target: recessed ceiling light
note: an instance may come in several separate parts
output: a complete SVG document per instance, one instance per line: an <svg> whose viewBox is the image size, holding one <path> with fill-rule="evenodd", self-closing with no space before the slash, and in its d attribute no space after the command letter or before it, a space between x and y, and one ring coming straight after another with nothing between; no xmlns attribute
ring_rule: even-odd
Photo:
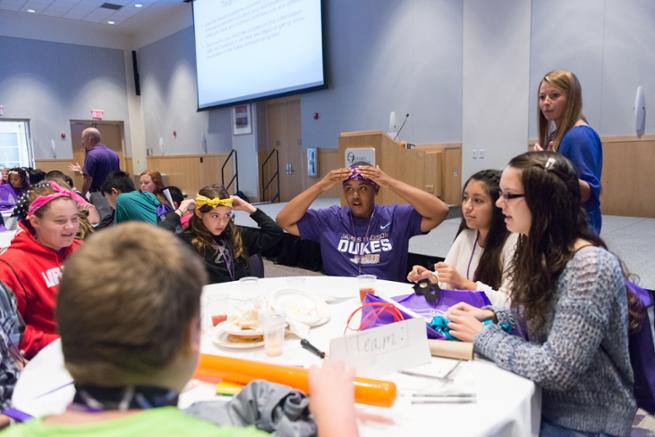
<svg viewBox="0 0 655 437"><path fill-rule="evenodd" d="M139 3L137 3L133 5L137 8L139 8L143 7L143 4Z"/></svg>
<svg viewBox="0 0 655 437"><path fill-rule="evenodd" d="M27 12L30 13L35 13L37 12L33 9L27 9Z"/></svg>
<svg viewBox="0 0 655 437"><path fill-rule="evenodd" d="M110 20L108 21L107 22L107 23L112 25L116 24L115 21Z"/></svg>

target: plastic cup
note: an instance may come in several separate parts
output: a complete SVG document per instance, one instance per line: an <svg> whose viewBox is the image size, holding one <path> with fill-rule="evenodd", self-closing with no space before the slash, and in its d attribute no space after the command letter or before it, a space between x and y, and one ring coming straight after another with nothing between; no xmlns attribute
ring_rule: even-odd
<svg viewBox="0 0 655 437"><path fill-rule="evenodd" d="M251 276L247 276L249 277L244 277L239 279L239 287L241 292L241 296L245 299L254 299L258 296L259 286L258 282L259 278Z"/></svg>
<svg viewBox="0 0 655 437"><path fill-rule="evenodd" d="M376 276L374 275L366 274L357 276L360 300L362 303L367 293L375 295L375 288Z"/></svg>
<svg viewBox="0 0 655 437"><path fill-rule="evenodd" d="M202 326L205 328L211 328L224 321L227 320L228 308L228 296L225 294L216 294L208 297L204 300L202 311L203 316L202 321Z"/></svg>
<svg viewBox="0 0 655 437"><path fill-rule="evenodd" d="M285 326L285 320L284 316L274 313L264 313L260 315L260 326L263 332L264 346L265 354L270 357L278 356L282 355L284 346Z"/></svg>

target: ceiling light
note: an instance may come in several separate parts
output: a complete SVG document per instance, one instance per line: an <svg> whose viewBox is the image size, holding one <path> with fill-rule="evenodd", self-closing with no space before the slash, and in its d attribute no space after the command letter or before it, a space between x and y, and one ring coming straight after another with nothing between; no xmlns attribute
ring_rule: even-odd
<svg viewBox="0 0 655 437"><path fill-rule="evenodd" d="M133 5L135 6L133 7L139 8L143 7L143 4L139 3L137 3Z"/></svg>
<svg viewBox="0 0 655 437"><path fill-rule="evenodd" d="M30 13L35 13L37 12L33 9L27 9L27 12Z"/></svg>
<svg viewBox="0 0 655 437"><path fill-rule="evenodd" d="M110 20L108 21L107 22L107 23L112 25L116 24L115 21Z"/></svg>

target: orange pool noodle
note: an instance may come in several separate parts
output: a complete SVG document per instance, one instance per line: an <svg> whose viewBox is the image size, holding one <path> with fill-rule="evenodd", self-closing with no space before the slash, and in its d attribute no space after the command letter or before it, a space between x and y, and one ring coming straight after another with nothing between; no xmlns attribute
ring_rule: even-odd
<svg viewBox="0 0 655 437"><path fill-rule="evenodd" d="M260 379L289 386L310 394L308 380L308 370L303 368L269 364L262 362L214 355L201 354L194 378L213 381L217 378L239 383L246 384L256 379ZM390 407L394 404L396 397L396 386L394 382L358 377L354 379L355 397L356 402L375 406Z"/></svg>

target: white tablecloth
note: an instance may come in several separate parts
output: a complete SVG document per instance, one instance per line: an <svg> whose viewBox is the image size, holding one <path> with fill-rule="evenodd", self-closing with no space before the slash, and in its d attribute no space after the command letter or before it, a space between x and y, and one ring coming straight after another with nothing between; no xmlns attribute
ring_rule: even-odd
<svg viewBox="0 0 655 437"><path fill-rule="evenodd" d="M358 405L360 432L362 436L386 436L439 434L463 436L521 436L538 435L541 410L540 392L532 382L500 369L491 362L477 358L473 361L462 363L453 375L454 383L449 387L437 381L395 373L379 378L394 381L398 388L398 398L392 408L386 408ZM359 305L357 282L355 278L324 277L260 278L258 286L260 292L265 294L288 288L306 290L334 301L329 306L331 318L327 324L312 329L307 338L321 350L328 351L330 339L342 334L348 317ZM63 367L59 343L55 342L28 364L15 390L13 399L15 407L35 415L61 411L73 395L72 385L46 395L42 395L71 381ZM320 363L320 359L300 347L299 340L293 336L286 337L283 356L273 358L265 356L263 348L244 350L224 349L214 344L211 330L204 327L201 347L202 353L217 354L264 361L271 363L307 366ZM477 394L477 402L469 404L410 404L411 392L420 390L437 391L445 389L456 391L460 388ZM375 287L378 294L389 297L410 292L410 285L378 280ZM212 397L213 387L203 384L182 394L179 405L185 406L194 401ZM239 283L207 285L203 291L203 303L212 296L239 292ZM443 363L445 359L433 358L436 363Z"/></svg>

